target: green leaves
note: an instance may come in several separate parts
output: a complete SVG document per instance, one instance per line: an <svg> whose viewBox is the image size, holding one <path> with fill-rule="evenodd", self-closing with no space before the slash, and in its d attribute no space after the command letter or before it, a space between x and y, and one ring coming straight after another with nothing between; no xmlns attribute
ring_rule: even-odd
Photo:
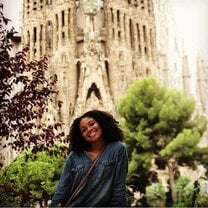
<svg viewBox="0 0 208 208"><path fill-rule="evenodd" d="M131 155L132 159L130 162L129 167L129 172L131 173L138 170L138 166L139 168L140 166L145 169L145 168L147 169L151 167L151 159L153 155L150 153L146 153L138 154L135 149Z"/></svg>
<svg viewBox="0 0 208 208"><path fill-rule="evenodd" d="M155 183L151 184L152 185L146 187L146 195L148 204L152 207L164 207L165 205L166 195L165 188L161 185L163 184L158 183Z"/></svg>
<svg viewBox="0 0 208 208"><path fill-rule="evenodd" d="M159 114L160 118L168 122L185 121L190 119L193 112L194 112L195 108L195 101L191 98L187 97L180 92L174 89L168 89L164 95L163 99L163 104Z"/></svg>
<svg viewBox="0 0 208 208"><path fill-rule="evenodd" d="M187 207L191 206L192 199L194 190L194 187L189 178L184 176L180 176L177 180L176 183L176 203L175 201L174 207Z"/></svg>
<svg viewBox="0 0 208 208"><path fill-rule="evenodd" d="M124 96L118 102L117 110L121 118L121 125L124 131L126 139L126 144L129 155L129 172L128 181L130 186L138 187L137 191L144 193L144 187L140 187L141 181L147 185L158 180L157 176L155 177L151 177L152 171L151 172L152 165L160 166L156 163L155 159L160 159L162 162L163 169L168 168L167 164L169 160L174 159L176 168L178 164L182 164L191 165L194 169L197 162L207 164L203 158L207 158L204 155L202 158L202 152L198 145L203 133L207 127L207 120L202 116L198 115L195 109L195 100L191 97L187 96L181 92L175 89L170 89L160 84L152 77L143 77L133 83L129 88ZM170 169L169 171L171 178L175 178L177 173ZM174 180L171 180L170 189L173 189Z"/></svg>
<svg viewBox="0 0 208 208"><path fill-rule="evenodd" d="M23 153L14 161L7 167L0 172L0 194L3 194L2 190L7 189L8 184L10 187L10 192L6 193L5 197L7 200L0 200L0 206L32 206L36 202L49 199L55 190L59 178L63 168L66 153L62 154L63 147L53 147L54 154L52 154L48 151L39 152L35 155L30 152ZM64 151L66 151L66 146Z"/></svg>
<svg viewBox="0 0 208 208"><path fill-rule="evenodd" d="M149 118L150 120L154 120L158 115L158 113L154 110L159 110L161 106L161 102L159 102L161 99L162 93L164 89L163 87L158 86L155 80L150 78L148 79L141 79L134 83L128 90L125 96L121 98L118 104L118 110L120 114L122 114L127 121L134 124L139 121L141 117ZM151 107L156 106L156 109Z"/></svg>
<svg viewBox="0 0 208 208"><path fill-rule="evenodd" d="M123 119L122 126L126 133L126 136L136 140L137 146L141 146L145 150L151 147L154 153L159 153L162 149L166 147L170 141L177 137L180 132L183 132L183 129L194 129L193 133L195 132L191 138L197 138L197 141L199 141L199 136L197 132L202 129L205 130L204 125L197 127L200 124L194 123L192 118L195 108L195 103L194 99L186 96L181 92L180 92L175 89L168 89L156 82L154 78L149 77L145 77L138 80L130 87L125 95L120 99L117 107L119 113ZM134 139L132 136L134 131Z"/></svg>
<svg viewBox="0 0 208 208"><path fill-rule="evenodd" d="M200 139L200 135L199 133L189 129L184 129L183 132L179 133L176 138L172 139L172 140L165 148L160 151L160 155L165 158L168 159L172 157L177 158L179 158L185 156L192 156L193 153L197 144L198 144Z"/></svg>

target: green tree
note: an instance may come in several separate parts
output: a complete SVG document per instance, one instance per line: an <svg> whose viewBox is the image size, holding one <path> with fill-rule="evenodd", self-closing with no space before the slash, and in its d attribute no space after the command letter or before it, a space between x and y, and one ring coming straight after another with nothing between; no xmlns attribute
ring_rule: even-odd
<svg viewBox="0 0 208 208"><path fill-rule="evenodd" d="M207 123L205 118L196 114L195 111L195 103L194 99L186 96L181 92L175 89L169 89L161 85L152 77L143 77L132 84L124 96L119 100L117 108L121 118L121 124L126 136L126 143L129 155L129 174L127 183L136 190L145 193L145 187L152 182L158 182L157 175L151 170L153 160L160 169L168 167L169 171L169 182L173 200L175 200L175 195L174 182L175 178L179 173L177 167L178 164L186 164L190 166L194 166L197 159L198 152L203 149L197 146L203 133L207 127Z"/></svg>
<svg viewBox="0 0 208 208"><path fill-rule="evenodd" d="M55 190L58 181L61 173L66 156L67 150L66 146L59 146L51 149L51 151L43 151L36 154L31 153L31 151L25 152L21 154L7 167L1 170L0 175L0 196L1 194L0 203L0 207L11 207L15 206L18 207L33 206L38 203L41 207L46 206L48 201Z"/></svg>
<svg viewBox="0 0 208 208"><path fill-rule="evenodd" d="M158 183L152 183L151 185L146 187L146 195L148 204L152 207L164 207L165 205L166 198L166 194L165 189L162 184Z"/></svg>
<svg viewBox="0 0 208 208"><path fill-rule="evenodd" d="M174 207L187 207L191 206L192 199L194 191L194 186L189 178L184 176L180 176L176 181L175 185L176 195L176 199L174 205Z"/></svg>
<svg viewBox="0 0 208 208"><path fill-rule="evenodd" d="M194 206L197 207L207 207L208 203L208 180L205 181L204 179L204 181L200 183L200 189L197 193L196 191L196 196ZM206 189L203 189L203 185L202 187L203 183L205 185L206 183Z"/></svg>

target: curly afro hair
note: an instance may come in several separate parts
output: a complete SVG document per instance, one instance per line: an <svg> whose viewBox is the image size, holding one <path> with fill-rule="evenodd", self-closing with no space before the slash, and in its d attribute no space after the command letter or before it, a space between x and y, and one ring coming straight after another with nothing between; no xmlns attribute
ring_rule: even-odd
<svg viewBox="0 0 208 208"><path fill-rule="evenodd" d="M103 136L103 138L106 143L106 144L110 142L123 141L124 137L123 132L119 126L119 124L117 120L109 113L104 111L98 110L92 110L85 113L81 116L75 119L72 124L70 128L69 135L69 151L73 151L79 153L85 150L89 147L90 147L90 143L85 140L82 136L79 125L81 120L86 117L90 117L96 120L100 126L102 130Z"/></svg>

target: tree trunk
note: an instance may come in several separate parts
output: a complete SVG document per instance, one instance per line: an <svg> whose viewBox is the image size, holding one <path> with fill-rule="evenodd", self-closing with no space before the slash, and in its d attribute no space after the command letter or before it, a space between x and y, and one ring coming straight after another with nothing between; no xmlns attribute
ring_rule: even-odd
<svg viewBox="0 0 208 208"><path fill-rule="evenodd" d="M168 168L169 178L169 182L171 193L172 201L174 202L176 201L176 197L175 182L174 175L175 175L174 173L176 169L177 165L176 167L176 163L174 159L169 159L171 160L168 160L167 164Z"/></svg>

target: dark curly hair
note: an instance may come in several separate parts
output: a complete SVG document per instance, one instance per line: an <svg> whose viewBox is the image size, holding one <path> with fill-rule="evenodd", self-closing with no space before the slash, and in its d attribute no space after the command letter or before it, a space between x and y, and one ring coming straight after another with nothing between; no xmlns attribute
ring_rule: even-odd
<svg viewBox="0 0 208 208"><path fill-rule="evenodd" d="M109 113L104 111L96 110L92 110L85 113L81 116L75 119L72 124L70 128L69 135L69 151L73 151L77 153L79 153L85 150L89 147L90 147L90 143L85 140L82 136L79 125L81 120L82 119L86 117L90 117L96 120L100 126L102 130L103 138L106 143L118 141L123 141L124 137L123 132L119 126L118 121Z"/></svg>

